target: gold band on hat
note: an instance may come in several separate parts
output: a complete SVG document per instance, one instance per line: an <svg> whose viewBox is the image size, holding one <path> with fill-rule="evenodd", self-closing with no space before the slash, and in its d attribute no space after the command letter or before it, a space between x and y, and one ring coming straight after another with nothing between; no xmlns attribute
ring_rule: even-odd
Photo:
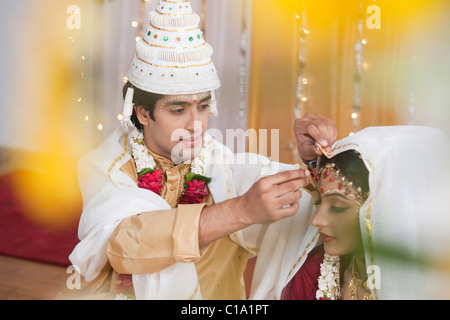
<svg viewBox="0 0 450 320"><path fill-rule="evenodd" d="M212 63L212 61L206 62L208 63L192 65L182 66L167 66L154 64L147 61L143 59L138 57L138 60L147 64L155 67L166 68L175 68L184 69L194 67L202 67L208 65Z"/></svg>
<svg viewBox="0 0 450 320"><path fill-rule="evenodd" d="M185 3L191 1L189 0L184 0L176 1L164 0L165 2L174 4Z"/></svg>
<svg viewBox="0 0 450 320"><path fill-rule="evenodd" d="M155 29L166 32L184 32L188 31L199 30L199 28L197 27L186 29L174 29L172 30L160 28L155 26L151 23L150 22L150 26L154 28Z"/></svg>
<svg viewBox="0 0 450 320"><path fill-rule="evenodd" d="M185 14L181 14L167 13L163 13L156 9L155 11L159 14L169 16L187 16L195 14L193 13L195 12Z"/></svg>

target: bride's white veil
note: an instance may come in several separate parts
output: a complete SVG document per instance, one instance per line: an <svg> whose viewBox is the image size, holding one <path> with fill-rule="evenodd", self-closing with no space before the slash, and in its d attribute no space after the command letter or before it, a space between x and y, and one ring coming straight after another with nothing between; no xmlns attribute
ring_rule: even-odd
<svg viewBox="0 0 450 320"><path fill-rule="evenodd" d="M450 299L449 265L444 261L450 261L450 144L448 138L439 130L426 127L406 126L368 128L337 142L333 147L332 156L348 150L355 150L359 152L369 172L370 196L362 206L360 212L360 222L370 280L374 280L372 292L374 299ZM308 233L290 233L290 237L267 250L262 245L260 253L261 261L255 268L254 299L279 299L282 291L304 262L305 244L312 240L312 235L316 229L310 225ZM264 274L270 272L279 275L272 284L262 281ZM281 262L270 261L270 252L285 252ZM292 258L293 247L299 249Z"/></svg>

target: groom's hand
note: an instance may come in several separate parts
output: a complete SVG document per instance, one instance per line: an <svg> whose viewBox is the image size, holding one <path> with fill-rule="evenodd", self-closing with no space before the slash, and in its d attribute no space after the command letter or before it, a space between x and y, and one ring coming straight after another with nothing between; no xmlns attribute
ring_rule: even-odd
<svg viewBox="0 0 450 320"><path fill-rule="evenodd" d="M299 208L299 201L302 195L301 189L309 184L307 178L311 173L306 170L294 170L280 173L270 176L266 176L255 183L244 195L227 200L214 205L205 207L202 211L200 218L198 235L200 248L204 247L208 244L230 234L255 224L265 224L274 222L295 215Z"/></svg>
<svg viewBox="0 0 450 320"><path fill-rule="evenodd" d="M301 170L294 170L280 173L262 178L250 188L248 192L236 199L236 204L235 209L240 219L247 225L270 223L295 215L299 208L299 201L302 195L301 189L305 187L310 183L306 178L310 175L309 171Z"/></svg>
<svg viewBox="0 0 450 320"><path fill-rule="evenodd" d="M335 123L331 120L319 115L311 114L306 114L303 118L297 119L294 123L294 131L297 143L298 151L302 159L309 161L317 159L318 156L322 155L322 152L315 147L315 143L317 142L328 151L330 151L332 146L337 139L337 129Z"/></svg>

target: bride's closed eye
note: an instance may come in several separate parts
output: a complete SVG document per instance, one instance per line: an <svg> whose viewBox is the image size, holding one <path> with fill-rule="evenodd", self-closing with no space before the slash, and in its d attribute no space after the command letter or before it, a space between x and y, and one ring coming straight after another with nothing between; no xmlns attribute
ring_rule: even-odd
<svg viewBox="0 0 450 320"><path fill-rule="evenodd" d="M337 213L342 213L349 209L349 207L343 207L335 206L331 206L330 209L332 212Z"/></svg>

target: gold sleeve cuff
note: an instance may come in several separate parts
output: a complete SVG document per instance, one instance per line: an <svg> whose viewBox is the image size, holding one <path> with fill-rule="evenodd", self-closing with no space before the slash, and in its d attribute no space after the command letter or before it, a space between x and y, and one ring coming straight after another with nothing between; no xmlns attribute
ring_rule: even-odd
<svg viewBox="0 0 450 320"><path fill-rule="evenodd" d="M173 256L177 262L196 262L201 258L201 254L199 246L199 226L201 213L206 204L192 204L190 205L179 205L175 222L173 234L173 239L174 247Z"/></svg>

